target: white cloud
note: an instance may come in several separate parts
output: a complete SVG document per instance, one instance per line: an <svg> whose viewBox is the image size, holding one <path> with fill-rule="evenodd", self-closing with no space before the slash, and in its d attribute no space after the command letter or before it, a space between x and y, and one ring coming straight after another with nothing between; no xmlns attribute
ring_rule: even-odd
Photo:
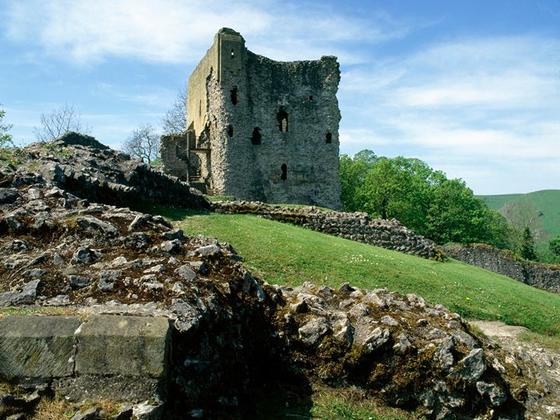
<svg viewBox="0 0 560 420"><path fill-rule="evenodd" d="M519 189L560 188L560 125L558 118L560 111L560 41L538 36L516 36L457 40L425 48L410 56L388 58L366 66L358 66L344 73L341 88L341 103L353 112L352 128L347 126L347 119L342 120L349 137L343 142L355 152L359 146L374 148L377 154L419 156L438 168L450 170L454 176L462 177L478 191L496 192L509 182L508 190ZM542 176L540 168L548 170L548 176Z"/></svg>
<svg viewBox="0 0 560 420"><path fill-rule="evenodd" d="M273 59L299 59L319 56L325 54L338 54L352 62L361 61L358 55L346 52L341 46L346 42L359 40L366 43L373 43L404 36L408 31L407 26L394 21L382 14L361 18L342 16L325 7L306 7L305 13L293 4L268 1L136 0L111 0L83 1L67 0L35 1L31 0L26 2L14 1L9 2L4 18L10 39L35 43L47 53L82 63L94 62L110 56L124 56L163 62L181 62L198 60L208 47L215 32L221 27L227 26L241 31L248 41L248 47L258 53L269 54Z"/></svg>

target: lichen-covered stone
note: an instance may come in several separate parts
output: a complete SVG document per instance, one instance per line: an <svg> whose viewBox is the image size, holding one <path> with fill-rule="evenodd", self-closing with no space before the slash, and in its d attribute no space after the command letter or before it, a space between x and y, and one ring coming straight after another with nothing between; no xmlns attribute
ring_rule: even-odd
<svg viewBox="0 0 560 420"><path fill-rule="evenodd" d="M41 317L21 316L0 318L0 377L8 379L39 378L52 378L69 376L73 374L74 334L80 324L80 320L74 317L46 316Z"/></svg>
<svg viewBox="0 0 560 420"><path fill-rule="evenodd" d="M108 315L98 315L90 318L81 327L76 335L79 345L79 350L76 356L76 375L94 375L102 373L109 376L121 375L126 376L145 376L159 378L164 374L169 336L169 322L167 318L128 316L117 317ZM118 341L114 337L119 337Z"/></svg>

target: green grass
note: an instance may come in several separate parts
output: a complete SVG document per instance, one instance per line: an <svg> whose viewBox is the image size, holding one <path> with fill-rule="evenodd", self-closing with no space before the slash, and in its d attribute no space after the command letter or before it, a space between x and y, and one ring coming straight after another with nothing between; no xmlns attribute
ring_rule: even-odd
<svg viewBox="0 0 560 420"><path fill-rule="evenodd" d="M346 281L358 287L371 288L384 287L402 293L417 293L433 304L440 303L468 318L475 319L499 320L512 325L522 325L537 333L560 336L560 295L543 291L491 272L455 261L441 263L335 237L294 226L247 215L234 215L212 214L186 216L185 212L174 210L163 213L172 219L188 234L203 234L231 243L244 259L248 268L270 283L297 285L310 281L335 287Z"/></svg>

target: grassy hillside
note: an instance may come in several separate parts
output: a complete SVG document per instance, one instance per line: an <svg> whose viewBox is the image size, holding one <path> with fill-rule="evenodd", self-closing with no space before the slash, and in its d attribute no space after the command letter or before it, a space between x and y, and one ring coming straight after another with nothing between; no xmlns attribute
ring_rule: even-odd
<svg viewBox="0 0 560 420"><path fill-rule="evenodd" d="M249 268L268 282L295 285L310 281L337 287L343 282L366 288L384 287L403 293L418 293L432 303L441 303L469 318L501 320L510 324L523 325L536 332L560 336L560 295L538 290L506 277L455 261L440 263L372 246L334 237L302 228L247 215L224 215L216 214L187 216L177 210L164 215L173 219L188 234L204 234L231 243L244 258Z"/></svg>
<svg viewBox="0 0 560 420"><path fill-rule="evenodd" d="M553 237L560 235L560 190L544 190L525 194L495 195L483 196L479 197L485 201L490 208L500 210L505 206L512 203L527 203L532 204L539 213L542 223L543 230Z"/></svg>

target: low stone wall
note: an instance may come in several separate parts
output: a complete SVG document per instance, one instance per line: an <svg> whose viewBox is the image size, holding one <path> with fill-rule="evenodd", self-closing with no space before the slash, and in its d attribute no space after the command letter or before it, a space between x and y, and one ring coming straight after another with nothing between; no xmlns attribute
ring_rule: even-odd
<svg viewBox="0 0 560 420"><path fill-rule="evenodd" d="M213 211L221 213L244 214L255 214L273 220L301 226L320 232L360 242L427 258L440 260L445 256L440 248L432 241L417 234L402 225L396 220L373 219L366 213L351 213L332 211L314 207L290 207L270 205L258 202L233 201L235 202L212 202Z"/></svg>
<svg viewBox="0 0 560 420"><path fill-rule="evenodd" d="M519 259L515 257L512 253L483 244L460 245L456 244L449 244L444 247L445 253L449 256L469 264L477 266L509 277L530 285L536 287L558 293L560 293L560 266L536 263Z"/></svg>

